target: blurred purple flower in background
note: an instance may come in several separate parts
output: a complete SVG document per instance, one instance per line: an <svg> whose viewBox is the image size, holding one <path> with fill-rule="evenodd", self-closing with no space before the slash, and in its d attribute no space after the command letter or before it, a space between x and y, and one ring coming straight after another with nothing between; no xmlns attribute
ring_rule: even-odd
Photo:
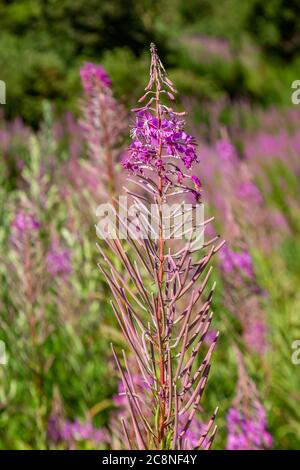
<svg viewBox="0 0 300 470"><path fill-rule="evenodd" d="M247 277L250 279L253 279L254 275L252 260L250 253L246 250L236 251L231 250L226 244L220 252L221 269L227 274L231 274L235 271L239 271L243 273Z"/></svg>
<svg viewBox="0 0 300 470"><path fill-rule="evenodd" d="M267 423L266 422L266 414L264 408L260 403L256 403L252 416L246 417L241 411L236 408L230 408L227 417L228 434L227 449L230 450L256 450L268 448L272 447L272 437L266 430Z"/></svg>
<svg viewBox="0 0 300 470"><path fill-rule="evenodd" d="M283 231L287 231L288 229L287 221L284 215L278 211L274 211L272 214L272 221L275 227L280 229Z"/></svg>
<svg viewBox="0 0 300 470"><path fill-rule="evenodd" d="M13 244L24 241L27 236L31 236L35 233L40 229L40 223L33 214L22 209L20 209L16 214L11 224L11 235L10 239Z"/></svg>
<svg viewBox="0 0 300 470"><path fill-rule="evenodd" d="M115 99L112 92L110 79L103 67L100 65L87 63L81 68L80 72L84 94L81 104L82 118L80 121L81 131L88 150L89 161L84 161L84 168L79 172L83 175L86 174L87 178L95 181L96 187L92 180L92 185L97 188L97 192L101 193L101 197L107 199L112 199L117 194L119 186L117 182L117 173L116 168L122 148L124 131L127 126L127 119L126 112L122 105ZM77 167L79 162L75 162ZM78 181L78 176L74 179Z"/></svg>
<svg viewBox="0 0 300 470"><path fill-rule="evenodd" d="M71 257L69 249L62 247L56 242L53 242L47 254L47 271L53 276L61 276L63 277L71 273Z"/></svg>
<svg viewBox="0 0 300 470"><path fill-rule="evenodd" d="M40 228L40 224L33 215L22 210L21 210L19 211L18 211L12 223L12 229L16 231L21 236L26 233L32 230L37 230Z"/></svg>
<svg viewBox="0 0 300 470"><path fill-rule="evenodd" d="M51 415L48 421L48 436L50 440L54 443L64 442L68 443L71 448L74 447L75 442L86 441L91 441L95 443L105 443L108 439L108 435L106 430L100 428L96 428L89 422L82 422L78 420L73 421L63 420L54 415Z"/></svg>
<svg viewBox="0 0 300 470"><path fill-rule="evenodd" d="M266 323L261 319L253 319L250 317L246 323L245 327L244 336L245 342L249 349L256 352L261 355L265 353L268 348L268 344L267 337L268 329Z"/></svg>
<svg viewBox="0 0 300 470"><path fill-rule="evenodd" d="M127 400L125 392L124 385L122 381L118 381L118 390L116 394L113 397L114 402L117 407L122 407L126 405ZM133 374L132 377L135 387L142 392L145 393L146 390L149 390L149 386L147 384L140 375L136 374ZM122 411L121 409L118 411Z"/></svg>
<svg viewBox="0 0 300 470"><path fill-rule="evenodd" d="M233 405L229 410L226 417L228 433L227 440L227 450L261 450L272 447L272 437L267 430L267 422L266 413L263 405L258 398L258 393L255 384L248 375L246 371L241 353L235 346L234 349L236 353L238 370L238 379L236 392L236 396L234 400Z"/></svg>
<svg viewBox="0 0 300 470"><path fill-rule="evenodd" d="M181 39L187 48L190 54L193 59L202 63L208 64L216 62L219 63L227 63L232 61L234 56L231 49L230 44L226 39L219 37L208 36L193 32L194 33L188 34L183 34Z"/></svg>
<svg viewBox="0 0 300 470"><path fill-rule="evenodd" d="M184 439L186 442L186 449L192 449L196 447L199 440L199 436L203 434L205 435L205 431L206 427L200 420L194 419L186 431L185 430L185 426L188 419L188 414L190 413L185 413L179 417L179 424L178 422L179 430L179 435L184 432Z"/></svg>
<svg viewBox="0 0 300 470"><path fill-rule="evenodd" d="M236 190L236 194L238 198L242 199L257 205L262 203L263 201L262 196L259 190L255 184L250 181L246 181L237 186Z"/></svg>
<svg viewBox="0 0 300 470"><path fill-rule="evenodd" d="M233 163L237 157L235 148L230 141L226 138L221 138L223 139L219 139L216 143L216 149L221 160L226 163Z"/></svg>
<svg viewBox="0 0 300 470"><path fill-rule="evenodd" d="M206 334L204 341L209 347L215 340L218 334L218 331L214 329L210 329Z"/></svg>
<svg viewBox="0 0 300 470"><path fill-rule="evenodd" d="M95 83L97 83L105 87L111 87L111 81L107 73L101 65L99 65L87 62L80 70L80 74L83 86L86 93L88 94L92 93L94 89Z"/></svg>

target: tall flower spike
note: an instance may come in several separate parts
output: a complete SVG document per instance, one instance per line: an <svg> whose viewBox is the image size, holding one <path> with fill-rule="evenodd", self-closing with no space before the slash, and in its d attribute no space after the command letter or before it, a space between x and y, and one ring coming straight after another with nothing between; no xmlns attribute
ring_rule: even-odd
<svg viewBox="0 0 300 470"><path fill-rule="evenodd" d="M174 217L181 215L183 220L195 211L199 205L191 204L193 210L188 211L183 200L184 195L194 195L197 203L200 193L200 182L188 171L197 161L195 140L184 131L184 123L172 108L161 101L163 96L173 101L175 91L152 43L151 51L150 80L140 101L149 100L142 108L136 109L136 124L132 131L133 140L125 166L132 175L129 179L142 194L126 189L132 199L137 216L128 233L126 243L117 238L106 240L112 252L120 259L130 277L130 282L122 276L105 251L99 246L103 261L99 267L106 279L113 294L112 306L123 333L133 353L144 386L141 394L125 351L121 361L113 347L113 352L123 383L123 395L127 398L128 418L124 417L122 423L127 447L142 449L210 449L216 431L215 412L208 423L197 426L201 410L199 405L209 373L211 356L217 341L217 334L208 347L204 342L212 319L210 308L214 287L207 291L212 268L207 269L211 258L221 247L223 243L214 244L219 238L210 240L200 247L198 235L209 221L196 222L187 232L187 239L175 240L166 236L166 226ZM164 206L175 200L180 202L176 209L165 216ZM150 223L147 217L155 206L155 223ZM134 228L144 236L137 237ZM125 221L118 219L123 228ZM195 428L199 434L195 440Z"/></svg>
<svg viewBox="0 0 300 470"><path fill-rule="evenodd" d="M237 393L232 406L227 415L228 436L227 447L228 450L260 450L272 447L272 437L267 430L266 412L263 406L257 396L257 391L255 385L247 375L240 351L235 347L238 369L238 376Z"/></svg>
<svg viewBox="0 0 300 470"><path fill-rule="evenodd" d="M126 125L125 111L113 96L111 88L111 81L105 70L101 66L90 63L86 63L80 70L81 79L85 94L81 109L82 107L83 118L81 122L90 157L94 165L102 169L103 188L104 197L107 189L111 200L116 192L116 182L115 167L120 151L120 144Z"/></svg>
<svg viewBox="0 0 300 470"><path fill-rule="evenodd" d="M173 101L177 92L167 74L157 54L155 45L151 44L150 48L151 52L150 79L146 88L146 92L139 101L143 102L147 101L145 105L133 110L136 114L135 124L131 133L133 140L128 152L128 156L123 164L126 169L135 174L142 175L148 170L155 175L159 174L163 183L177 190L181 188L181 192L191 193L197 202L200 197L201 181L195 176L189 173L194 163L198 162L195 139L184 131L184 121L181 117L186 114L176 112L169 106L161 103L161 97L165 96Z"/></svg>

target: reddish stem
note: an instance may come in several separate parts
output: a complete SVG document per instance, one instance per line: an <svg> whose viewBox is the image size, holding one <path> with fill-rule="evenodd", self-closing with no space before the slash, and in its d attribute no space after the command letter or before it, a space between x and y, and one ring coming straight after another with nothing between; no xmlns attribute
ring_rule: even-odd
<svg viewBox="0 0 300 470"><path fill-rule="evenodd" d="M165 413L166 409L165 402L165 397L166 389L164 360L165 354L162 338L164 319L162 318L163 314L163 308L159 296L157 302L157 310L156 314L158 323L158 333L159 355L159 367L160 375L159 379L160 387L159 400L160 408L158 437L160 446L163 442L165 437ZM163 202L163 179L160 170L159 173L159 180L158 184L159 190L159 243L158 241L159 249L159 264L158 275L159 289L161 290L163 284L164 262L164 249L163 226L162 208ZM155 68L156 96L156 116L158 123L158 130L161 126L161 116L159 102L160 97L159 86L159 82L157 69L157 65ZM162 147L161 136L157 153L157 159L161 159Z"/></svg>

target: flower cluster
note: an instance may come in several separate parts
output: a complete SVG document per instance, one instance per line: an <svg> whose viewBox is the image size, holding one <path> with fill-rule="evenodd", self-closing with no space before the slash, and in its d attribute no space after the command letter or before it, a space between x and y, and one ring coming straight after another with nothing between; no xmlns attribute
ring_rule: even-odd
<svg viewBox="0 0 300 470"><path fill-rule="evenodd" d="M143 168L143 164L153 164L160 168L164 167L162 158L157 156L156 151L158 145L162 145L162 149L166 151L164 156L181 159L186 169L190 169L193 163L197 161L196 146L195 139L190 135L184 132L184 121L178 118L174 113L170 112L160 120L161 122L147 110L138 111L136 118L136 124L132 131L133 142L129 149L129 158L125 164L130 167L132 163L137 166Z"/></svg>
<svg viewBox="0 0 300 470"><path fill-rule="evenodd" d="M186 113L176 113L169 107L160 103L158 98L151 97L149 101L145 106L133 110L136 114L134 127L132 128L131 135L133 142L129 147L127 155L123 162L124 168L135 174L143 174L148 170L155 174L159 172L165 183L170 185L170 187L181 188L194 196L198 202L200 197L201 183L198 177L185 172L192 169L193 165L198 162L196 139L184 131L185 121L179 117ZM171 81L165 76L160 77L162 83L160 93L165 93L172 101L176 92ZM153 93L150 89L156 79L152 75L145 94L139 101L143 101L149 94ZM152 107L155 100L156 102L156 107Z"/></svg>
<svg viewBox="0 0 300 470"><path fill-rule="evenodd" d="M256 450L268 448L271 448L272 444L272 437L266 429L266 414L264 408L260 403L257 402L253 410L253 414L249 417L245 416L239 409L234 408L230 408L227 417L228 435L227 450Z"/></svg>

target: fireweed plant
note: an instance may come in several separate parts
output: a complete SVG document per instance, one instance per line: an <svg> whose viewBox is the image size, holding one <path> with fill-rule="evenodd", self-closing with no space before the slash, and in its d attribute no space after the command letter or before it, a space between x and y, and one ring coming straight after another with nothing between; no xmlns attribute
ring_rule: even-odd
<svg viewBox="0 0 300 470"><path fill-rule="evenodd" d="M202 149L202 157L205 162L204 176L205 188L209 195L209 200L213 205L214 213L221 215L223 224L222 229L227 242L225 247L221 250L219 258L220 273L224 289L222 300L225 309L238 320L243 339L248 349L262 356L267 352L269 331L266 315L263 308L266 301L266 294L259 285L252 252L254 247L260 246L266 251L265 246L269 245L269 251L278 237L276 233L271 235L272 219L269 211L265 206L263 195L257 186L252 172L248 164L239 157L237 150L231 141L225 129L221 129L221 136L211 149ZM215 192L215 178L219 185L219 191Z"/></svg>
<svg viewBox="0 0 300 470"><path fill-rule="evenodd" d="M174 98L176 91L158 56L155 45L151 44L150 78L143 97L139 100L143 106L133 110L136 116L131 135L133 140L123 164L131 175L129 179L142 194L128 188L127 193L132 197L141 214L146 214L150 204L154 204L157 210L158 229L156 237L149 236L151 228L145 218L139 216L137 229L148 234L138 239L129 229L126 241L115 238L105 239L113 254L119 258L130 276L130 282L126 281L104 250L99 246L103 261L99 266L111 289L114 299L111 303L122 331L132 351L138 370L139 388L126 353L122 351L122 361L112 346L113 352L123 383L121 395L126 396L129 419L121 418L127 449L210 449L217 429L215 423L216 409L209 421L200 426L197 439L191 440L189 431L199 419L200 407L199 403L204 391L210 368L210 360L217 341L218 333L208 347L203 344L212 320L210 306L215 285L206 293L212 269L207 267L211 259L224 243L213 244L219 239L215 237L198 248L190 235L181 246L164 236L164 221L163 204L170 204L175 197L183 203L184 197L192 199L194 209L200 204L201 188L200 180L190 172L198 161L195 139L184 131L183 113L175 112L169 104ZM181 204L181 215L185 216L185 205ZM202 231L208 221L202 223Z"/></svg>
<svg viewBox="0 0 300 470"><path fill-rule="evenodd" d="M92 63L87 63L81 68L80 72L84 94L84 98L81 106L83 117L81 121L85 141L88 147L88 153L93 166L101 167L102 190L104 197L108 191L108 196L112 199L116 192L116 186L117 186L115 169L120 151L120 144L127 124L125 111L121 104L114 98L111 88L111 81L108 75L101 65L97 65Z"/></svg>
<svg viewBox="0 0 300 470"><path fill-rule="evenodd" d="M261 296L265 294L259 286L255 275L252 258L245 246L239 246L239 250L234 250L227 244L220 253L220 272L222 281L225 287L224 298L223 297L224 306L235 318L239 320L242 331L242 335L244 342L248 349L262 356L268 351L269 347L268 340L269 332L266 317L262 308Z"/></svg>
<svg viewBox="0 0 300 470"><path fill-rule="evenodd" d="M267 426L266 413L263 405L259 400L257 391L255 385L247 374L241 353L238 348L234 347L236 354L238 370L238 379L236 396L231 407L228 412L227 417L228 436L227 445L227 450L261 450L272 447L272 437L267 430Z"/></svg>
<svg viewBox="0 0 300 470"><path fill-rule="evenodd" d="M226 286L224 298L226 305L234 316L239 319L242 327L245 344L249 349L262 355L268 350L268 330L266 318L262 307L264 294L259 286L257 281L250 247L254 244L265 246L266 234L260 228L263 224L265 228L273 226L270 214L264 208L264 203L262 195L253 178L251 170L246 164L238 158L237 151L223 130L223 137L216 142L216 148L226 179L223 183L226 194L225 201L221 203L222 207L222 212L226 221L225 227L226 239L230 241L220 254L220 264L224 285ZM269 246L273 242L268 236Z"/></svg>

